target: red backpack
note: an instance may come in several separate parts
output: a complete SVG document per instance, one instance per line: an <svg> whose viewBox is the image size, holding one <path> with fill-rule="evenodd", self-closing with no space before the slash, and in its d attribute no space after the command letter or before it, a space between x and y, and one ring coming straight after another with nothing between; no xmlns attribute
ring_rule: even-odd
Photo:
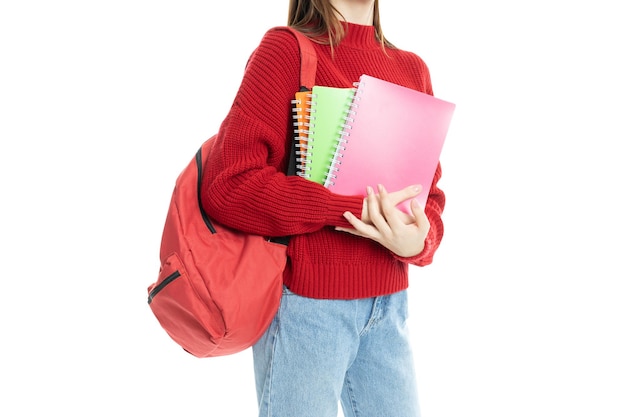
<svg viewBox="0 0 626 417"><path fill-rule="evenodd" d="M208 217L200 202L200 187L203 169L209 158L214 141L214 136L204 142L193 159L177 178L165 222L160 249L161 265L157 280L148 287L148 304L160 324L170 337L185 350L196 357L213 357L237 353L253 345L268 327L277 311L282 293L282 276L286 263L286 242L274 242L260 236L243 233L223 226ZM279 27L274 30L290 30L299 41L301 64L300 85L309 90L313 87L317 63L317 58L310 40L304 35L290 27ZM293 148L288 174L294 174L295 164L295 148Z"/></svg>

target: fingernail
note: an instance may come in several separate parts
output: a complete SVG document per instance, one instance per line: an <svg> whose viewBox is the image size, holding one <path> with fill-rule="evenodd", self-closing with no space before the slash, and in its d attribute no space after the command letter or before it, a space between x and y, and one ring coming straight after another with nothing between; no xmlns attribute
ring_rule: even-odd
<svg viewBox="0 0 626 417"><path fill-rule="evenodd" d="M371 195L373 192L373 188L371 186L367 186L366 189L367 195Z"/></svg>

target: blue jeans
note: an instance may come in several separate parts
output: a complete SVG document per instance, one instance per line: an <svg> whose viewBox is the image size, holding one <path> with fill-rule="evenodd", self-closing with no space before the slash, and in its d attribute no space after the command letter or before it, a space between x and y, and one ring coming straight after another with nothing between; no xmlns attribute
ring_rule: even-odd
<svg viewBox="0 0 626 417"><path fill-rule="evenodd" d="M414 367L406 323L408 303L406 291L368 299L342 300L311 299L297 295L285 288L279 310L267 331L253 347L254 366L260 417L337 417L339 401L346 417L419 417L419 411Z"/></svg>

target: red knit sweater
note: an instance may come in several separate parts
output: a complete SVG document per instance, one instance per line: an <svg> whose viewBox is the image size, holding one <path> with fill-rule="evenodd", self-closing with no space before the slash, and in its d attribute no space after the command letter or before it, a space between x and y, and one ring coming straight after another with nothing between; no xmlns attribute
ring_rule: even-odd
<svg viewBox="0 0 626 417"><path fill-rule="evenodd" d="M214 151L203 179L202 202L209 215L222 224L247 232L270 237L292 235L288 248L288 261L283 281L294 293L313 298L349 299L368 297L391 293L408 288L408 263L423 266L430 263L443 235L441 215L445 201L444 193L436 186L442 170L438 167L425 210L431 224L423 252L413 258L400 258L374 241L334 230L335 226L350 226L341 214L347 210L360 217L363 198L359 196L344 196L333 194L321 185L300 177L284 175L292 138L291 101L299 86L299 51L296 39L288 31L268 31L250 58L231 109L220 127ZM376 40L373 26L345 24L346 36L335 49L333 59L329 45L314 44L318 57L316 85L351 87L363 73L432 94L429 72L424 62L416 54L392 48L382 49Z"/></svg>

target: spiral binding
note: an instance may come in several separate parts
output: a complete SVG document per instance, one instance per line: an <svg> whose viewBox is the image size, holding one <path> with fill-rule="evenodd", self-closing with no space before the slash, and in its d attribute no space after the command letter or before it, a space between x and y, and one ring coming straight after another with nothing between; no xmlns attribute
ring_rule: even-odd
<svg viewBox="0 0 626 417"><path fill-rule="evenodd" d="M306 166L306 159L310 157L309 148L309 136L312 123L311 111L312 95L310 91L296 93L296 98L291 101L293 114L294 139L296 142L296 174L302 177L306 178L310 176L306 172L311 169Z"/></svg>
<svg viewBox="0 0 626 417"><path fill-rule="evenodd" d="M325 181L324 186L328 187L336 184L334 182L338 175L346 147L349 141L350 132L358 107L358 102L361 100L362 88L358 88L360 83L355 81L354 86L354 93L352 101L349 108L346 110L346 114L344 118L345 122L341 126L341 130L337 139L337 144L333 155L328 166L328 170Z"/></svg>

